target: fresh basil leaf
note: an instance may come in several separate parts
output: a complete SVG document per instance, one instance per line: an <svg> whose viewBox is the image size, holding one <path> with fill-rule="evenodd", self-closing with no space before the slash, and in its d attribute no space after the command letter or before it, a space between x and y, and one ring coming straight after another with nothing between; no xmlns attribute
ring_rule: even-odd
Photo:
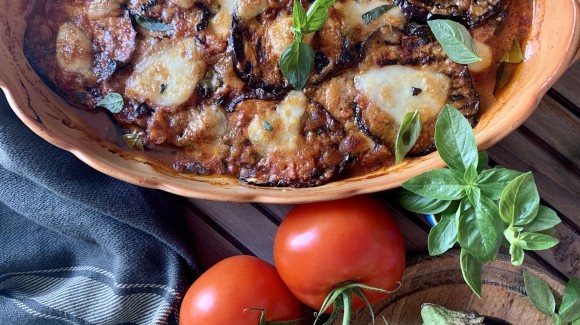
<svg viewBox="0 0 580 325"><path fill-rule="evenodd" d="M479 204L481 197L481 192L478 186L469 185L465 187L466 196L469 200L473 206L475 206Z"/></svg>
<svg viewBox="0 0 580 325"><path fill-rule="evenodd" d="M521 45L518 39L514 37L511 47L507 52L502 55L499 61L501 63L510 63L517 64L522 62L525 58L524 54L522 50Z"/></svg>
<svg viewBox="0 0 580 325"><path fill-rule="evenodd" d="M461 249L460 258L460 264L463 277L465 281L477 296L481 298L482 274L482 262L473 256L468 253L465 249Z"/></svg>
<svg viewBox="0 0 580 325"><path fill-rule="evenodd" d="M436 39L441 45L446 55L453 61L460 64L468 64L483 61L478 55L474 42L468 30L462 25L451 20L438 19L436 20L430 20L427 22Z"/></svg>
<svg viewBox="0 0 580 325"><path fill-rule="evenodd" d="M555 311L555 306L556 306L554 297L549 287L542 279L535 275L525 270L523 271L524 279L524 283L527 295L531 301L535 308L543 314L549 316Z"/></svg>
<svg viewBox="0 0 580 325"><path fill-rule="evenodd" d="M504 222L520 226L530 223L537 215L539 207L539 195L531 172L528 172L517 177L506 185L503 191L500 199L499 206L500 216Z"/></svg>
<svg viewBox="0 0 580 325"><path fill-rule="evenodd" d="M457 229L456 214L458 211L458 204L454 203L446 210L442 213L440 221L430 230L428 238L428 246L429 254L432 256L440 255L453 247L457 240Z"/></svg>
<svg viewBox="0 0 580 325"><path fill-rule="evenodd" d="M321 29L324 25L328 17L328 9L334 4L336 0L316 0L310 7L306 14L307 17L305 26L303 27L303 31L305 34L315 32Z"/></svg>
<svg viewBox="0 0 580 325"><path fill-rule="evenodd" d="M521 174L520 172L499 167L485 170L480 174L477 180L477 183L481 190L483 195L488 197L493 200L499 200L504 189L511 181Z"/></svg>
<svg viewBox="0 0 580 325"><path fill-rule="evenodd" d="M137 150L144 151L145 133L141 131L137 130L136 129L133 133L125 134L122 136L125 142L132 148L139 149Z"/></svg>
<svg viewBox="0 0 580 325"><path fill-rule="evenodd" d="M436 169L419 175L401 184L402 187L414 193L430 198L444 200L457 200L463 198L465 195L465 185L462 173L451 169Z"/></svg>
<svg viewBox="0 0 580 325"><path fill-rule="evenodd" d="M306 13L304 7L301 5L300 0L294 0L293 3L293 10L292 15L293 23L292 27L295 29L299 30L299 29L303 28L306 23Z"/></svg>
<svg viewBox="0 0 580 325"><path fill-rule="evenodd" d="M285 49L281 56L280 63L280 68L283 74L294 89L299 90L303 88L307 81L313 66L314 50L307 44L299 41L295 41Z"/></svg>
<svg viewBox="0 0 580 325"><path fill-rule="evenodd" d="M415 144L420 134L422 126L418 109L413 112L406 113L404 117L396 137L395 146L395 163L397 164L401 162L405 156L412 148Z"/></svg>
<svg viewBox="0 0 580 325"><path fill-rule="evenodd" d="M520 242L520 246L524 249L529 250L542 250L551 248L558 244L559 240L548 235L544 234L524 232L517 237Z"/></svg>
<svg viewBox="0 0 580 325"><path fill-rule="evenodd" d="M480 173L486 168L489 163L489 156L486 151L482 151L478 153L478 157L477 172Z"/></svg>
<svg viewBox="0 0 580 325"><path fill-rule="evenodd" d="M519 243L514 243L510 245L510 247L509 252L511 256L511 263L516 266L521 266L523 262L524 258L524 250L517 244Z"/></svg>
<svg viewBox="0 0 580 325"><path fill-rule="evenodd" d="M572 325L580 325L580 318L574 321L572 321Z"/></svg>
<svg viewBox="0 0 580 325"><path fill-rule="evenodd" d="M561 316L555 313L552 313L551 316L553 324L554 325L564 325L564 323Z"/></svg>
<svg viewBox="0 0 580 325"><path fill-rule="evenodd" d="M469 165L464 174L464 179L466 183L466 184L471 185L475 184L478 178L478 174L475 165Z"/></svg>
<svg viewBox="0 0 580 325"><path fill-rule="evenodd" d="M124 102L123 98L120 94L116 93L108 93L103 99L96 104L96 106L101 107L103 107L107 109L112 113L119 113L123 110Z"/></svg>
<svg viewBox="0 0 580 325"><path fill-rule="evenodd" d="M474 206L464 199L461 203L460 208L461 209L458 227L458 239L460 246L476 258L483 262L495 260L501 244L503 228L503 224L500 220L496 204L487 197L481 197L480 204Z"/></svg>
<svg viewBox="0 0 580 325"><path fill-rule="evenodd" d="M419 195L418 195L406 190L402 190L398 192L398 201L401 206L407 210L412 212L424 214L437 214L442 212L446 210L450 205L451 201L441 200L429 198Z"/></svg>
<svg viewBox="0 0 580 325"><path fill-rule="evenodd" d="M572 277L566 285L565 290L559 310L559 314L565 322L572 322L576 320L580 320L580 279Z"/></svg>
<svg viewBox="0 0 580 325"><path fill-rule="evenodd" d="M439 114L435 128L435 144L440 156L443 160L451 169L455 169L464 172L472 165L477 166L478 162L478 155L474 132L466 118L453 106L447 104Z"/></svg>
<svg viewBox="0 0 580 325"><path fill-rule="evenodd" d="M174 27L173 26L151 18L139 16L135 16L135 22L140 26L145 29L152 31L160 32L164 32L169 31L174 29Z"/></svg>
<svg viewBox="0 0 580 325"><path fill-rule="evenodd" d="M367 12L362 15L362 18L365 24L369 24L372 20L374 20L378 18L393 8L397 6L395 5L382 5L380 6L375 8Z"/></svg>
<svg viewBox="0 0 580 325"><path fill-rule="evenodd" d="M560 219L555 211L545 206L541 205L540 204L536 218L530 223L524 226L524 230L528 232L537 232L545 230L552 228L561 222Z"/></svg>
<svg viewBox="0 0 580 325"><path fill-rule="evenodd" d="M513 244L517 242L517 234L513 227L509 226L511 227L506 228L503 233L505 238L507 239L510 244Z"/></svg>

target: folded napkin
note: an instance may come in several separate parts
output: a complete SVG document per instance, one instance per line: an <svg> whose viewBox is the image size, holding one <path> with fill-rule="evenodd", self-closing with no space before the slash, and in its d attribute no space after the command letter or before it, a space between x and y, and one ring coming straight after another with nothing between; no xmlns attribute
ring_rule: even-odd
<svg viewBox="0 0 580 325"><path fill-rule="evenodd" d="M0 324L177 324L179 304L185 292L199 271L193 253L193 247L183 218L178 211L178 198L162 192L138 187L114 179L94 170L69 153L51 145L30 131L15 115L0 92Z"/></svg>

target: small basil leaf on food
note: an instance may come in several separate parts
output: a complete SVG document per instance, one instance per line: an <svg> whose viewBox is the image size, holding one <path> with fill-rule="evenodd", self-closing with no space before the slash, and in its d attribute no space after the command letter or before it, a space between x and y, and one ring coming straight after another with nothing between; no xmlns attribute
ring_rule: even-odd
<svg viewBox="0 0 580 325"><path fill-rule="evenodd" d="M560 219L555 211L545 206L541 205L540 204L536 218L531 222L529 224L525 225L524 230L528 232L537 232L546 230L552 228L561 222Z"/></svg>
<svg viewBox="0 0 580 325"><path fill-rule="evenodd" d="M478 153L474 133L468 121L456 108L451 105L447 104L439 114L436 122L435 131L435 145L440 156L443 160L450 168L465 172L470 165L478 166Z"/></svg>
<svg viewBox="0 0 580 325"><path fill-rule="evenodd" d="M457 229L456 214L458 210L458 204L454 203L446 210L442 213L440 221L430 230L428 238L428 246L429 254L432 256L440 255L453 247L457 240Z"/></svg>
<svg viewBox="0 0 580 325"><path fill-rule="evenodd" d="M517 64L522 62L525 58L524 54L522 50L521 45L518 39L514 38L514 39L511 46L509 50L502 55L499 61L499 62Z"/></svg>
<svg viewBox="0 0 580 325"><path fill-rule="evenodd" d="M493 200L500 200L503 189L514 179L522 173L519 172L499 167L494 168L485 170L478 176L477 183L481 190L483 195L487 196Z"/></svg>
<svg viewBox="0 0 580 325"><path fill-rule="evenodd" d="M501 244L503 228L503 224L499 217L495 203L486 197L480 197L480 205L474 206L464 199L461 203L460 208L461 210L459 218L458 230L458 241L462 248L469 252L474 257L483 262L495 260Z"/></svg>
<svg viewBox="0 0 580 325"><path fill-rule="evenodd" d="M116 93L108 93L103 99L96 104L96 106L101 107L108 109L111 113L120 113L122 110L124 105L124 101L122 96L120 94Z"/></svg>
<svg viewBox="0 0 580 325"><path fill-rule="evenodd" d="M397 164L401 162L405 156L412 148L415 144L420 135L422 126L419 113L416 109L415 111L406 113L397 134L395 144L395 163Z"/></svg>
<svg viewBox="0 0 580 325"><path fill-rule="evenodd" d="M273 127L268 121L264 120L262 120L262 126L265 130L269 131L273 131Z"/></svg>
<svg viewBox="0 0 580 325"><path fill-rule="evenodd" d="M525 270L523 271L524 279L524 283L527 296L528 296L535 308L543 314L549 316L555 311L555 306L556 306L554 297L549 287L542 279L535 275Z"/></svg>
<svg viewBox="0 0 580 325"><path fill-rule="evenodd" d="M521 266L523 262L524 258L524 250L520 247L518 243L514 243L510 245L510 247L509 251L511 258L511 263L515 266Z"/></svg>
<svg viewBox="0 0 580 325"><path fill-rule="evenodd" d="M369 24L372 20L374 20L378 18L393 8L397 6L395 5L390 5L386 4L388 5L382 5L371 10L367 12L362 15L362 18L365 24Z"/></svg>
<svg viewBox="0 0 580 325"><path fill-rule="evenodd" d="M401 185L403 188L420 195L430 198L444 200L457 200L463 198L465 195L465 183L461 172L451 169L436 169L419 175L405 182Z"/></svg>
<svg viewBox="0 0 580 325"><path fill-rule="evenodd" d="M309 76L313 65L314 51L308 44L299 41L295 41L285 49L281 56L280 63L280 67L283 74L294 89L300 90L304 87Z"/></svg>
<svg viewBox="0 0 580 325"><path fill-rule="evenodd" d="M400 205L407 210L412 212L424 214L437 214L442 212L446 210L450 205L451 201L435 199L430 198L415 194L409 191L405 190L398 191L398 200Z"/></svg>
<svg viewBox="0 0 580 325"><path fill-rule="evenodd" d="M430 20L427 22L432 32L437 40L441 45L446 55L453 61L460 64L468 64L483 61L478 55L474 42L468 30L462 24L450 20L438 19L436 20Z"/></svg>
<svg viewBox="0 0 580 325"><path fill-rule="evenodd" d="M539 206L539 195L531 172L528 172L517 177L509 183L502 192L499 205L500 216L504 222L520 226L521 225L525 225L533 221L538 212Z"/></svg>
<svg viewBox="0 0 580 325"><path fill-rule="evenodd" d="M572 277L566 285L564 293L560 307L558 312L565 322L572 322L576 320L580 320L580 279L578 278Z"/></svg>
<svg viewBox="0 0 580 325"><path fill-rule="evenodd" d="M292 26L293 30L299 31L302 27L303 28L306 23L306 13L303 6L301 4L299 0L294 0L293 3L293 10L292 14L293 24Z"/></svg>
<svg viewBox="0 0 580 325"><path fill-rule="evenodd" d="M135 18L136 23L143 28L151 31L162 32L173 30L174 28L173 26L151 18L139 16L137 15Z"/></svg>
<svg viewBox="0 0 580 325"><path fill-rule="evenodd" d="M516 65L514 64L507 63L503 62L505 63L500 63L500 64L496 73L496 82L494 90L494 94L496 94L507 85L507 84L513 75L514 74Z"/></svg>
<svg viewBox="0 0 580 325"><path fill-rule="evenodd" d="M486 151L482 151L478 153L478 160L477 169L478 173L481 173L487 166L489 162L489 156Z"/></svg>
<svg viewBox="0 0 580 325"><path fill-rule="evenodd" d="M460 258L460 265L463 277L465 281L477 296L481 298L482 274L482 262L477 259L468 253L465 249L461 249Z"/></svg>
<svg viewBox="0 0 580 325"><path fill-rule="evenodd" d="M558 244L559 240L555 238L545 234L535 233L523 232L519 234L518 239L520 241L520 245L523 249L530 250L542 250L551 248Z"/></svg>
<svg viewBox="0 0 580 325"><path fill-rule="evenodd" d="M324 25L328 17L328 9L334 4L336 0L316 0L310 7L306 14L307 17L305 26L303 28L303 33L310 33L315 32L321 29Z"/></svg>
<svg viewBox="0 0 580 325"><path fill-rule="evenodd" d="M122 136L125 142L132 148L138 149L139 150L144 151L144 136L145 136L144 132L137 130L136 129L133 133L125 134Z"/></svg>

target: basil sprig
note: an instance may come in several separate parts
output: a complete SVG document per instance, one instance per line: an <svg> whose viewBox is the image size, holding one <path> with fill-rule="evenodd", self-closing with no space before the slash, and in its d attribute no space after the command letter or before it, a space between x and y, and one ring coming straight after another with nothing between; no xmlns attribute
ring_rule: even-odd
<svg viewBox="0 0 580 325"><path fill-rule="evenodd" d="M414 110L416 111L406 113L404 117L396 137L395 146L395 163L397 164L401 162L405 156L412 148L416 142L420 134L422 127L418 110Z"/></svg>
<svg viewBox="0 0 580 325"><path fill-rule="evenodd" d="M124 105L124 101L122 96L120 94L112 92L113 93L108 93L103 99L96 104L96 106L101 107L108 109L111 113L119 113L121 112Z"/></svg>
<svg viewBox="0 0 580 325"><path fill-rule="evenodd" d="M483 263L495 260L504 236L510 244L510 252L513 265L520 265L524 257L524 250L537 250L550 248L557 244L558 240L542 232L555 226L560 220L554 211L539 204L539 195L531 173L523 173L499 167L484 170L488 160L487 153L477 151L474 132L469 123L457 109L447 104L440 113L435 126L435 144L439 154L448 167L423 173L403 183L402 187L406 190L400 193L399 201L402 206L412 212L436 215L439 221L430 231L428 239L428 247L430 255L440 255L458 243L461 247L460 261L462 273L466 282L479 297L481 290L481 274Z"/></svg>
<svg viewBox="0 0 580 325"><path fill-rule="evenodd" d="M293 21L291 29L295 39L283 52L280 58L280 68L283 74L294 89L300 90L304 87L312 69L314 60L314 52L312 48L309 44L303 42L304 35L318 31L323 27L328 17L328 9L333 5L336 0L317 0L312 4L307 12L301 4L299 0L294 0L292 16Z"/></svg>
<svg viewBox="0 0 580 325"><path fill-rule="evenodd" d="M571 323L574 325L580 324L580 278L571 278L567 284L558 311L556 311L556 300L548 285L540 278L532 273L524 270L524 283L527 295L535 308L543 314L551 317L554 325L559 325L567 323Z"/></svg>
<svg viewBox="0 0 580 325"><path fill-rule="evenodd" d="M461 24L451 20L439 19L434 20L429 20L428 23L434 36L441 45L443 50L452 61L461 64L468 64L482 61L478 54L473 40L468 30Z"/></svg>

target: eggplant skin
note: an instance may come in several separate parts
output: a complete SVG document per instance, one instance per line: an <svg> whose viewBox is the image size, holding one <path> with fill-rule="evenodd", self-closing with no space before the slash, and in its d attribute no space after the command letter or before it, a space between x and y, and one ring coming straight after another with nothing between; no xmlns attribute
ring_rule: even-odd
<svg viewBox="0 0 580 325"><path fill-rule="evenodd" d="M458 21L471 29L478 27L490 19L499 15L505 12L509 4L510 0L485 0L473 1L451 0L395 0L395 3L400 6L407 20L422 23L426 23L427 20L440 18ZM467 8L465 4L471 4Z"/></svg>

